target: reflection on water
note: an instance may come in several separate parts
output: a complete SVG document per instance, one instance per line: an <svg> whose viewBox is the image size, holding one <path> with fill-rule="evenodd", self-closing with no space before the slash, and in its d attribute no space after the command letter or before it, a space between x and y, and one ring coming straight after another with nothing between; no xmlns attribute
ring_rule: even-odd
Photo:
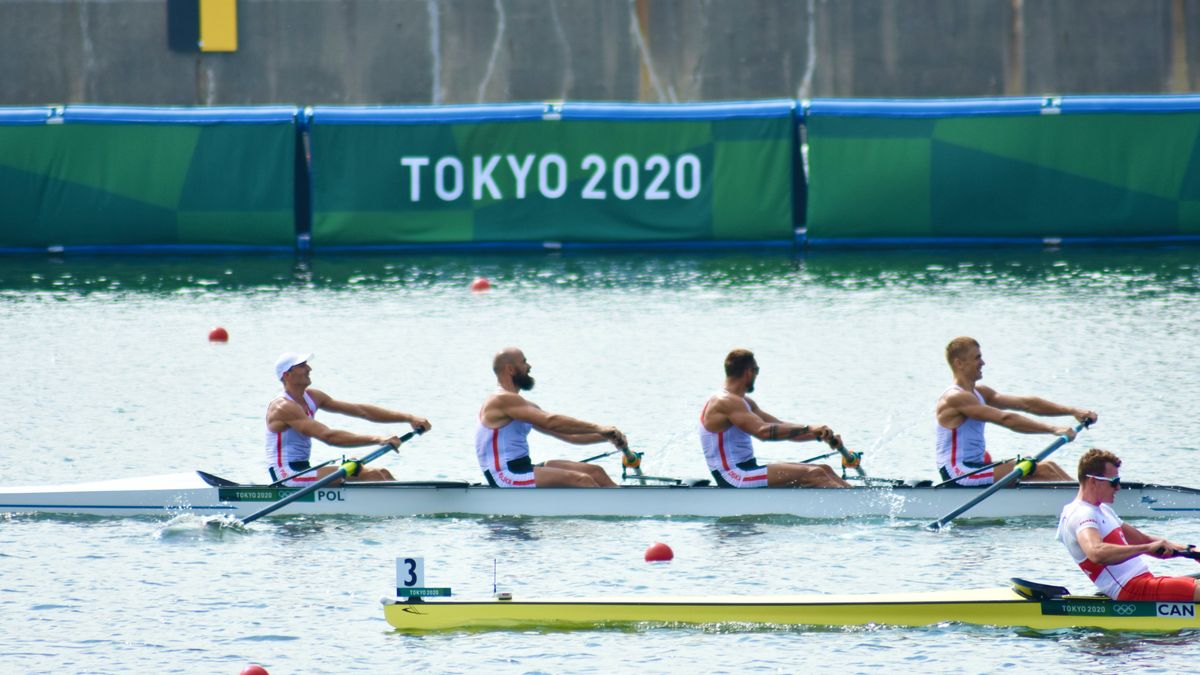
<svg viewBox="0 0 1200 675"><path fill-rule="evenodd" d="M478 523L484 527L486 539L494 541L519 541L524 542L535 541L540 538L535 531L535 519L517 516L490 516L477 519Z"/></svg>
<svg viewBox="0 0 1200 675"><path fill-rule="evenodd" d="M169 293L181 291L263 291L310 288L338 290L380 286L422 288L444 285L463 286L478 274L488 276L501 287L607 288L626 289L630 287L783 288L813 285L843 289L915 288L949 290L965 285L1020 289L1050 287L1090 292L1135 292L1145 295L1200 292L1200 268L1195 247L1138 249L1136 256L1118 248L885 251L766 251L704 254L634 253L619 254L586 253L447 255L380 254L324 256L309 259L284 256L152 257L6 257L0 267L0 293L38 291L75 293Z"/></svg>

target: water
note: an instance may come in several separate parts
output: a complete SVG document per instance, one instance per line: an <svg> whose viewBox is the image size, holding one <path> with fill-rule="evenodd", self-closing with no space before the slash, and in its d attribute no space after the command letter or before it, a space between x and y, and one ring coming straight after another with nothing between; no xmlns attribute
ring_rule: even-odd
<svg viewBox="0 0 1200 675"><path fill-rule="evenodd" d="M342 399L379 403L428 416L435 429L383 463L405 479L478 479L471 443L475 412L492 385L490 355L507 344L524 348L538 382L530 397L546 408L623 428L653 475L700 477L706 474L693 430L701 402L722 383L721 361L732 346L753 348L762 367L755 400L782 419L832 425L877 476L932 479L933 402L950 380L941 349L954 335L973 334L983 345L986 385L1099 410L1101 422L1055 456L1067 467L1091 444L1118 451L1130 479L1197 485L1193 401L1200 399L1194 337L1200 330L1200 266L1195 248L1071 251L1025 250L863 253L486 257L382 256L318 258L89 258L0 260L0 347L7 376L0 390L2 485L203 469L238 480L260 480L264 406L277 390L270 371L278 352L312 349L315 386ZM881 629L752 631L741 627L403 635L386 625L377 599L393 589L396 556L423 555L429 585L453 587L457 595L490 595L493 581L519 595L874 592L996 586L1014 575L1088 589L1055 541L1049 518L962 526L935 535L908 521L524 519L517 518L267 519L242 530L207 528L188 515L175 518L8 517L0 520L0 654L7 672L235 672L255 661L274 673L421 670L442 672L797 671L828 664L846 671L1186 670L1200 653L1194 635L1145 636L941 626L916 630ZM1036 453L1052 439L991 430L988 439L996 456ZM534 459L587 457L600 447L573 447L534 435ZM1200 542L1200 520L1141 523L1181 542ZM818 454L816 444L759 444L760 458L778 460ZM677 555L670 564L646 565L641 553L654 540L670 543ZM323 422L360 431L384 428L326 413ZM494 290L480 294L465 290L477 274L492 278ZM215 324L229 329L229 344L209 344L204 337ZM1151 563L1159 573L1194 571L1184 562ZM322 445L317 460L341 454Z"/></svg>

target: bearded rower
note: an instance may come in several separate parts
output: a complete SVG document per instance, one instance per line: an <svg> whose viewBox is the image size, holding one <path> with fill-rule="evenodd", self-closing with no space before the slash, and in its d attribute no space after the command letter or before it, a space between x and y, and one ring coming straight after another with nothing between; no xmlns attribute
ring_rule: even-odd
<svg viewBox="0 0 1200 675"><path fill-rule="evenodd" d="M532 390L535 380L530 374L532 368L522 351L513 346L499 351L493 358L493 371L500 389L486 399L479 413L475 442L479 465L490 485L507 488L558 487L617 487L615 483L599 465L567 460L550 460L536 466L531 462L527 437L532 429L573 444L589 444L610 442L618 448L628 447L624 434L616 427L596 424L559 414L548 413L522 396L520 392Z"/></svg>
<svg viewBox="0 0 1200 675"><path fill-rule="evenodd" d="M1075 439L1075 432L1070 426L1054 426L1011 411L1016 410L1041 416L1073 416L1079 421L1097 422L1099 416L1093 411L1063 405L1033 396L1019 396L1002 394L989 387L977 384L982 377L983 360L979 343L971 337L957 337L946 346L945 356L954 376L955 384L943 392L936 405L936 460L943 479L962 486L989 485L1012 472L1017 460L1008 460L987 468L993 461L987 450L984 435L985 423L994 423L1020 433L1034 434L1043 433ZM1036 481L1072 481L1070 475L1054 462L1044 461L1037 464L1034 472L1022 479Z"/></svg>
<svg viewBox="0 0 1200 675"><path fill-rule="evenodd" d="M761 487L849 487L849 483L842 479L827 465L783 462L760 466L754 455L752 438L768 441L800 441L821 440L836 448L841 445L841 439L828 426L786 423L762 410L747 394L753 392L760 369L752 352L744 349L735 349L727 355L724 365L726 376L723 390L710 397L701 412L699 430L701 445L710 471L719 486L740 488Z"/></svg>

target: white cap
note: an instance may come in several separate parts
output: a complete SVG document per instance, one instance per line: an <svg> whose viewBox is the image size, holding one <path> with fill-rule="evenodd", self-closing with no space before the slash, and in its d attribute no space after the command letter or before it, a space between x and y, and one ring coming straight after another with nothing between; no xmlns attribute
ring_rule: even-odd
<svg viewBox="0 0 1200 675"><path fill-rule="evenodd" d="M281 380L284 373L293 367L306 362L312 359L314 354L310 353L290 352L281 355L275 363L275 375L277 380Z"/></svg>

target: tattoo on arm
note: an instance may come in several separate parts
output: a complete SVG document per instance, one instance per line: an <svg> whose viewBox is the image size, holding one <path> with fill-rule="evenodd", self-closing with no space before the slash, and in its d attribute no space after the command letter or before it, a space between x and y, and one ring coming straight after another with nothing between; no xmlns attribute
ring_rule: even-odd
<svg viewBox="0 0 1200 675"><path fill-rule="evenodd" d="M802 425L792 430L792 431L788 436L789 439L798 437L810 433L810 429L809 425Z"/></svg>
<svg viewBox="0 0 1200 675"><path fill-rule="evenodd" d="M778 440L778 424L770 424L768 427L768 433L767 440L771 441Z"/></svg>

